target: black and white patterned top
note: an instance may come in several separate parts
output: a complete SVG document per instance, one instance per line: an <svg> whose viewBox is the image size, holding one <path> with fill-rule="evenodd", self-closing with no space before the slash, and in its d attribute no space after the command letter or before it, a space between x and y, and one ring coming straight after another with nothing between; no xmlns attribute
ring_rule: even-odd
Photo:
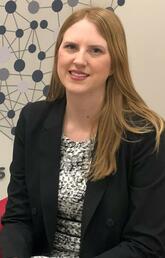
<svg viewBox="0 0 165 258"><path fill-rule="evenodd" d="M85 141L77 142L70 139L63 135L61 142L61 161L59 182L58 203L57 231L55 235L52 257L65 258L75 258L79 257L80 244L81 230L81 220L83 204L85 193L86 187L86 183L91 161L92 152L94 147L94 139L90 139Z"/></svg>

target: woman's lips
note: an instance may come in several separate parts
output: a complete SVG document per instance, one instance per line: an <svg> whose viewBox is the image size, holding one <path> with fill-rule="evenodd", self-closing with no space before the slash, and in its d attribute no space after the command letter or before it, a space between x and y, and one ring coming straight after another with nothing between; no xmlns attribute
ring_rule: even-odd
<svg viewBox="0 0 165 258"><path fill-rule="evenodd" d="M74 70L69 71L70 75L71 73L71 78L74 79L79 80L84 80L85 79L90 75L83 72Z"/></svg>

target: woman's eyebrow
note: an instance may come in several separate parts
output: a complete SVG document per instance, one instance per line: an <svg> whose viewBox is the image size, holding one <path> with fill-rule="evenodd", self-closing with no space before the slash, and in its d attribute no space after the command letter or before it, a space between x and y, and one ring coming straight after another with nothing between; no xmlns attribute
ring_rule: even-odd
<svg viewBox="0 0 165 258"><path fill-rule="evenodd" d="M94 48L99 48L107 50L106 49L108 48L102 45L96 44L92 44L88 46Z"/></svg>
<svg viewBox="0 0 165 258"><path fill-rule="evenodd" d="M64 44L74 44L78 45L79 44L73 41L63 41Z"/></svg>
<svg viewBox="0 0 165 258"><path fill-rule="evenodd" d="M107 47L99 44L89 44L88 47L93 48L98 48L105 49L106 51ZM62 43L67 44L72 44L79 45L79 43L72 41L65 41Z"/></svg>

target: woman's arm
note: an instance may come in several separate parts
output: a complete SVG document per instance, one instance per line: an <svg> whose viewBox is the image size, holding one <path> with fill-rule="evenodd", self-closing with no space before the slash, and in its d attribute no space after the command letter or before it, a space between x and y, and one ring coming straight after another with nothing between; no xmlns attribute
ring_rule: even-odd
<svg viewBox="0 0 165 258"><path fill-rule="evenodd" d="M154 152L153 151L155 143L155 133L150 133L142 136L142 141L136 143L134 149L132 169L132 174L130 175L129 190L129 217L127 223L124 228L121 238L121 243L112 249L102 254L95 257L96 258L161 258L165 257L165 207L164 203L165 201L165 133L162 133L160 147L158 153Z"/></svg>
<svg viewBox="0 0 165 258"><path fill-rule="evenodd" d="M32 237L31 216L25 177L25 127L26 127L25 123L24 112L25 108L23 108L19 119L17 124L14 145L13 155L13 159L11 164L10 169L11 174L10 181L8 188L8 201L4 218L2 219L2 223L4 226L1 235L1 244L2 248L3 258L12 257L25 258L29 258L31 256L32 242Z"/></svg>

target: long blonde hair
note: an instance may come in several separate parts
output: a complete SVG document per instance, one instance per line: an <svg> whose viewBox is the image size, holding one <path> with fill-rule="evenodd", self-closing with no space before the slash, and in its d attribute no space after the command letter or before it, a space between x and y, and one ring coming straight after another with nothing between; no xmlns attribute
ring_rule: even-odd
<svg viewBox="0 0 165 258"><path fill-rule="evenodd" d="M116 158L117 152L126 132L127 131L138 134L147 133L155 130L156 134L155 141L155 150L158 150L161 134L164 129L164 120L160 117L147 106L135 89L130 75L127 51L126 39L123 27L119 19L114 12L109 10L98 7L91 8L86 8L78 10L66 19L60 30L57 40L55 50L55 55L53 71L47 101L52 101L65 96L65 90L57 74L57 66L58 50L63 39L64 34L68 28L77 22L85 18L94 24L107 43L112 62L112 75L107 79L105 97L103 105L98 117L98 125L95 152L89 176L91 180L97 180L105 177L117 170L117 165Z"/></svg>

